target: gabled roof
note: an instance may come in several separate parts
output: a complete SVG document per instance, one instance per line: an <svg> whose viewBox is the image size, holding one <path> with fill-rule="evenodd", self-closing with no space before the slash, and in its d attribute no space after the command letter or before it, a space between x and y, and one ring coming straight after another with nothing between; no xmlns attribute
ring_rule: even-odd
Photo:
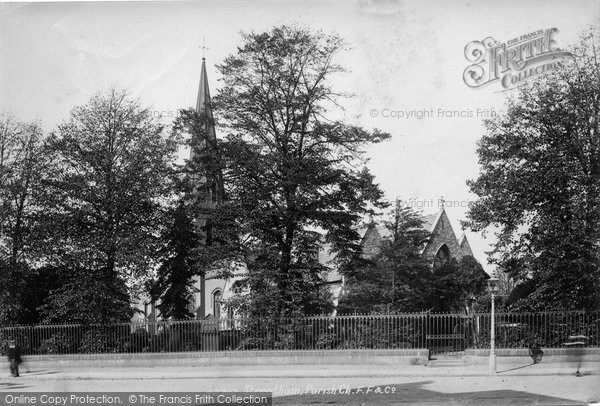
<svg viewBox="0 0 600 406"><path fill-rule="evenodd" d="M373 222L365 227L359 230L359 234L363 240L364 239L368 231L374 229L378 234L382 238L392 238L392 232L385 225ZM427 215L420 216L422 223L422 229L427 231L431 233L433 232L442 215L444 211L443 209L438 212Z"/></svg>
<svg viewBox="0 0 600 406"><path fill-rule="evenodd" d="M367 240L390 238L392 237L392 232L385 225L376 223L372 221L372 222L358 231L361 238L361 244L364 246ZM423 223L421 228L433 234L443 215L447 217L447 214L443 208L436 213L425 215L420 217ZM329 251L330 247L328 245L325 250L323 248L319 254L319 260L323 263L329 262L335 258L335 254L331 254ZM472 251L464 231L463 232L460 238L457 239L456 234L452 228L452 232L460 247ZM428 242L423 244L419 251L422 254L426 249L429 243Z"/></svg>
<svg viewBox="0 0 600 406"><path fill-rule="evenodd" d="M434 233L438 224L442 218L444 216L448 217L446 213L444 208L443 208L435 214L431 214L427 216L422 217L423 222L424 220L423 228L427 230L430 234ZM431 242L432 241L428 241L424 243L419 251L420 254L423 254ZM456 235L452 228L452 233L456 240Z"/></svg>
<svg viewBox="0 0 600 406"><path fill-rule="evenodd" d="M461 237L459 239L459 246L463 251L465 254L473 256L474 255L471 248L466 235L465 231L463 230Z"/></svg>
<svg viewBox="0 0 600 406"><path fill-rule="evenodd" d="M373 222L365 227L360 229L359 232L362 241L366 237L368 232L373 231L377 232L378 235L382 238L392 238L392 233L385 225Z"/></svg>
<svg viewBox="0 0 600 406"><path fill-rule="evenodd" d="M422 220L423 224L422 228L430 232L433 232L438 222L442 215L443 209L439 211L439 212L427 215L421 216L420 219Z"/></svg>

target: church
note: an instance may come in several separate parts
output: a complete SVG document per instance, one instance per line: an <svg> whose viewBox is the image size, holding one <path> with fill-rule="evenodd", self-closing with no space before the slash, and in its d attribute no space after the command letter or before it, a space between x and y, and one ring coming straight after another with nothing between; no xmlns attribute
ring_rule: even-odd
<svg viewBox="0 0 600 406"><path fill-rule="evenodd" d="M452 258L458 260L465 256L474 256L464 231L458 239L443 205L439 212L421 217L423 229L429 233L430 237L420 250L420 254L429 260L433 271ZM233 313L222 304L236 294L232 288L237 278L221 279L215 270L194 280L194 292L189 298L189 309L199 320L207 317L222 318L233 318ZM196 221L205 231L206 244L210 244L211 229L210 214L222 199L223 193L222 175L218 173L208 179L204 177L198 180L199 185L209 191L206 201L202 202L203 209ZM206 135L216 142L216 138L208 79L206 69L205 58L203 58L196 107L197 112L205 115L210 119L205 130ZM332 268L324 281L332 293L333 303L336 307L344 286L344 278L332 265L335 254L331 253L328 246L323 246L318 253L319 262ZM361 242L364 256L374 255L383 239L391 237L390 230L372 221L365 229L361 230ZM139 311L133 320L156 320L161 317L157 312L155 304L146 297L138 306ZM244 270L240 269L238 274L243 274ZM193 157L192 150L189 158Z"/></svg>
<svg viewBox="0 0 600 406"><path fill-rule="evenodd" d="M474 256L464 231L458 239L446 211L443 207L437 213L421 216L422 227L430 236L420 249L419 254L428 259L433 271L451 259L455 259L459 261L465 256ZM371 222L361 233L361 244L364 256L369 257L375 255L384 239L392 237L391 232L387 227ZM327 277L325 282L329 287L332 293L334 305L337 306L339 298L343 291L344 285L344 277L334 270ZM319 261L323 264L328 265L334 260L334 255L330 254L326 246L319 252Z"/></svg>
<svg viewBox="0 0 600 406"><path fill-rule="evenodd" d="M420 250L419 254L429 260L434 270L437 269L451 258L458 260L465 256L474 256L464 231L458 239L456 236L445 208L443 208L436 213L420 217L422 224L422 228L430 234L430 237ZM371 223L364 232L361 243L363 247L364 256L369 256L374 254L381 242L383 238L391 238L391 233L388 228Z"/></svg>

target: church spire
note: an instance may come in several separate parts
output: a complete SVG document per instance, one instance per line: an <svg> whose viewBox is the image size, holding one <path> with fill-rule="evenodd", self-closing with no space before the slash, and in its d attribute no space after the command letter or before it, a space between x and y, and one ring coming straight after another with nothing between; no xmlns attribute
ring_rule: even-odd
<svg viewBox="0 0 600 406"><path fill-rule="evenodd" d="M203 211L210 213L221 201L223 197L223 180L217 154L217 141L206 66L205 58L203 56L200 77L196 107L196 111L204 120L204 130L203 134L194 134L191 136L199 138L192 140L192 147L190 153L190 160L196 159L196 154L200 154L202 169L202 177L195 180L196 190L202 203L201 206Z"/></svg>
<svg viewBox="0 0 600 406"><path fill-rule="evenodd" d="M197 98L196 111L207 118L206 133L207 139L214 140L216 139L211 101L208 79L206 69L205 59L203 56L202 62L198 94Z"/></svg>

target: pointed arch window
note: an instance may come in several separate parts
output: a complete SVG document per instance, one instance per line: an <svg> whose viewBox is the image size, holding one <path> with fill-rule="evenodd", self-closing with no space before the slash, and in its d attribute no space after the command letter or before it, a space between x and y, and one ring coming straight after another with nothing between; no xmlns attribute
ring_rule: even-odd
<svg viewBox="0 0 600 406"><path fill-rule="evenodd" d="M444 243L438 250L434 258L434 270L440 268L449 261L450 257L450 252L448 246Z"/></svg>
<svg viewBox="0 0 600 406"><path fill-rule="evenodd" d="M216 318L220 318L221 312L222 296L222 292L220 289L216 289L212 294L213 298L212 302L213 306L213 316Z"/></svg>

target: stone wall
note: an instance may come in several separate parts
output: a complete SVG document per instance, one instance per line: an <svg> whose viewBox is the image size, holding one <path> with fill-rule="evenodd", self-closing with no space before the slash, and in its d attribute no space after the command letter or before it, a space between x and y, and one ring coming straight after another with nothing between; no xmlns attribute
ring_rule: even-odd
<svg viewBox="0 0 600 406"><path fill-rule="evenodd" d="M84 367L88 368L116 366L139 367L182 366L269 365L325 365L340 364L344 365L357 364L408 365L426 365L429 357L429 349L394 349L392 350L289 350L253 351L190 352L164 353L112 354L49 355L24 356L23 372L26 368L35 369L59 369L73 367ZM1 366L8 372L7 363Z"/></svg>

